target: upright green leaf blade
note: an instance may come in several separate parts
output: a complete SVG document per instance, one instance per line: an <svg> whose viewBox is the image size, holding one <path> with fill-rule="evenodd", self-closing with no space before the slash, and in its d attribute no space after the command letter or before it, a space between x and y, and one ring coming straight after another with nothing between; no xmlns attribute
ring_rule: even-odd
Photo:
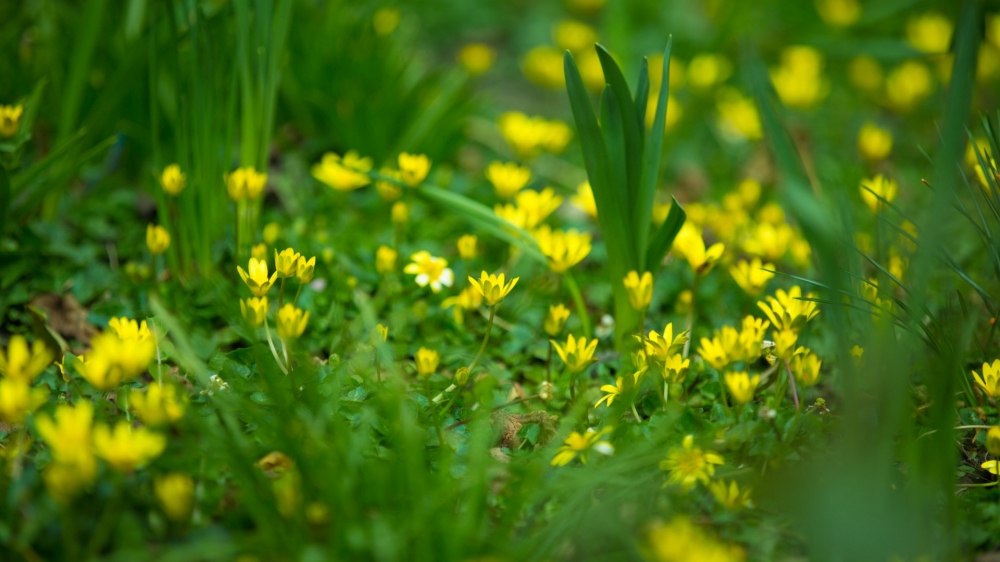
<svg viewBox="0 0 1000 562"><path fill-rule="evenodd" d="M642 163L638 197L634 212L637 243L640 253L646 251L648 256L647 244L652 216L652 212L661 161L666 113L668 100L669 64L672 46L672 35L668 40L664 51L661 83L653 125L645 141ZM644 269L648 269L652 264L648 262L639 265Z"/></svg>
<svg viewBox="0 0 1000 562"><path fill-rule="evenodd" d="M617 213L624 225L630 224L632 219L631 208L628 203L630 196L627 185L628 180L626 163L627 157L627 148L623 137L625 133L622 114L617 96L612 88L606 87L602 95L600 104L601 114L601 130L608 157L608 163L612 181L610 185L615 201L621 202ZM629 236L628 241L631 245L633 236Z"/></svg>
<svg viewBox="0 0 1000 562"><path fill-rule="evenodd" d="M643 140L640 131L642 122L638 118L632 95L621 70L610 54L603 46L598 44L596 48L608 87L613 92L616 99L620 116L624 146L624 160L629 200L626 208L630 217L635 214L640 182L643 148ZM637 250L637 254L642 250Z"/></svg>
<svg viewBox="0 0 1000 562"><path fill-rule="evenodd" d="M639 127L640 137L643 143L645 142L645 124L648 101L649 91L648 59L644 57L641 63L635 96L635 104L636 116Z"/></svg>

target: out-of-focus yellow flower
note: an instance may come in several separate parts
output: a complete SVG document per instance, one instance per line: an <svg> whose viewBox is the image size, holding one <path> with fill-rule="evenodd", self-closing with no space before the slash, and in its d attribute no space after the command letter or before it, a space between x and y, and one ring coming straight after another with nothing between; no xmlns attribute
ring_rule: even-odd
<svg viewBox="0 0 1000 562"><path fill-rule="evenodd" d="M818 383L822 361L812 352L806 353L796 354L789 363L792 371L796 379L804 386L811 386Z"/></svg>
<svg viewBox="0 0 1000 562"><path fill-rule="evenodd" d="M672 95L668 95L667 106L664 125L664 133L669 132L680 119L683 115L683 109L679 101ZM646 107L646 111L644 123L647 129L651 129L654 123L657 107L657 101L659 92L651 89L649 95L649 102Z"/></svg>
<svg viewBox="0 0 1000 562"><path fill-rule="evenodd" d="M370 338L373 346L377 346L386 342L388 337L389 332L389 328L380 323L370 331Z"/></svg>
<svg viewBox="0 0 1000 562"><path fill-rule="evenodd" d="M648 529L647 538L646 558L652 562L686 562L701 561L724 562L742 562L747 558L742 548L734 545L727 545L704 533L700 528L684 518L678 517L668 523L656 522Z"/></svg>
<svg viewBox="0 0 1000 562"><path fill-rule="evenodd" d="M988 430L986 442L986 446L989 453L995 455L1000 455L1000 426L994 425Z"/></svg>
<svg viewBox="0 0 1000 562"><path fill-rule="evenodd" d="M570 334L565 345L561 345L554 340L550 340L550 342L569 370L574 373L582 371L594 361L593 357L598 341L596 338L589 341L583 336L575 338Z"/></svg>
<svg viewBox="0 0 1000 562"><path fill-rule="evenodd" d="M266 260L268 256L268 246L264 243L260 243L252 246L251 251L251 257L260 260Z"/></svg>
<svg viewBox="0 0 1000 562"><path fill-rule="evenodd" d="M488 306L496 306L507 296L520 279L516 277L505 284L505 277L503 273L497 274L489 274L485 271L482 271L479 281L470 276L468 279L470 283L484 298Z"/></svg>
<svg viewBox="0 0 1000 562"><path fill-rule="evenodd" d="M372 24L377 35L382 36L387 36L393 33L400 23L401 17L400 11L394 8L383 7L378 9L373 15Z"/></svg>
<svg viewBox="0 0 1000 562"><path fill-rule="evenodd" d="M868 56L858 56L850 60L848 67L848 77L853 86L863 92L874 92L880 89L883 83L883 71L881 66L877 60Z"/></svg>
<svg viewBox="0 0 1000 562"><path fill-rule="evenodd" d="M972 372L976 383L989 397L995 399L1000 396L1000 359L997 359L991 364L984 362L982 368L982 375L975 371Z"/></svg>
<svg viewBox="0 0 1000 562"><path fill-rule="evenodd" d="M663 57L662 52L650 54L647 58L648 74L650 94L648 99L653 103L657 96L652 95L654 91L658 93L662 86L662 73ZM686 82L686 69L684 63L675 57L670 58L669 77L669 82L668 86L671 93L678 90L684 86Z"/></svg>
<svg viewBox="0 0 1000 562"><path fill-rule="evenodd" d="M882 128L871 122L865 122L859 132L857 140L857 145L859 152L864 159L868 161L878 161L883 160L888 157L891 152L893 145L893 137L890 131Z"/></svg>
<svg viewBox="0 0 1000 562"><path fill-rule="evenodd" d="M179 165L175 163L164 168L159 179L161 186L166 193L173 196L179 195L186 185L186 176L183 174Z"/></svg>
<svg viewBox="0 0 1000 562"><path fill-rule="evenodd" d="M689 63L687 69L687 83L692 90L699 91L707 90L725 81L732 74L732 64L724 55L704 53L694 56Z"/></svg>
<svg viewBox="0 0 1000 562"><path fill-rule="evenodd" d="M675 303L675 309L678 314L685 314L690 310L694 300L693 292L689 289L685 289L678 294Z"/></svg>
<svg viewBox="0 0 1000 562"><path fill-rule="evenodd" d="M257 327L265 322L268 310L268 302L266 297L251 297L240 301L241 312L245 320L252 326Z"/></svg>
<svg viewBox="0 0 1000 562"><path fill-rule="evenodd" d="M309 282L313 279L316 261L315 255L307 260L304 256L300 256L297 261L296 266L296 276L299 282L304 284Z"/></svg>
<svg viewBox="0 0 1000 562"><path fill-rule="evenodd" d="M148 386L146 393L134 389L129 392L129 406L144 423L153 426L159 426L174 422L180 419L184 413L186 401L184 395L179 395L175 386L153 383Z"/></svg>
<svg viewBox="0 0 1000 562"><path fill-rule="evenodd" d="M754 257L750 263L745 260L740 260L734 265L729 268L730 274L739 286L749 295L754 296L760 294L766 287L768 281L774 277L774 265L770 263L762 264L760 258Z"/></svg>
<svg viewBox="0 0 1000 562"><path fill-rule="evenodd" d="M597 220L597 210L596 203L591 186L589 182L583 182L577 188L577 194L570 198L572 203L585 212L593 219Z"/></svg>
<svg viewBox="0 0 1000 562"><path fill-rule="evenodd" d="M775 225L769 222L762 222L755 225L750 229L749 234L742 242L742 248L749 254L770 260L779 260L784 256L795 235L794 231L786 222Z"/></svg>
<svg viewBox="0 0 1000 562"><path fill-rule="evenodd" d="M175 521L184 521L190 514L193 503L194 482L191 477L185 474L176 472L157 477L154 481L154 491L156 496L168 517Z"/></svg>
<svg viewBox="0 0 1000 562"><path fill-rule="evenodd" d="M273 246L281 234L281 226L276 222L269 222L264 227L262 231L262 237L265 244Z"/></svg>
<svg viewBox="0 0 1000 562"><path fill-rule="evenodd" d="M159 255L164 253L169 248L171 239L168 231L163 226L159 225L147 224L146 241L148 250L154 255Z"/></svg>
<svg viewBox="0 0 1000 562"><path fill-rule="evenodd" d="M0 354L0 374L7 379L29 383L49 366L54 361L55 355L45 344L41 339L36 339L30 347L25 337L19 334L14 334L8 341L6 351Z"/></svg>
<svg viewBox="0 0 1000 562"><path fill-rule="evenodd" d="M266 296L270 288L275 282L278 276L277 271L268 278L268 266L266 260L259 260L251 257L248 263L249 273L239 266L237 267L239 275L254 295L260 297Z"/></svg>
<svg viewBox="0 0 1000 562"><path fill-rule="evenodd" d="M540 192L529 189L521 191L517 193L515 199L518 209L520 209L524 217L524 223L523 228L531 230L540 224L553 212L561 205L563 198L555 194L551 187L547 187Z"/></svg>
<svg viewBox="0 0 1000 562"><path fill-rule="evenodd" d="M458 324L464 324L464 312L467 310L473 310L479 307L483 301L483 295L476 287L470 286L462 290L458 295L445 299L442 303L442 309L452 308L454 321Z"/></svg>
<svg viewBox="0 0 1000 562"><path fill-rule="evenodd" d="M409 208L405 202L401 201L397 201L392 205L390 214L392 223L398 226L405 225L409 220Z"/></svg>
<svg viewBox="0 0 1000 562"><path fill-rule="evenodd" d="M930 71L925 64L914 61L906 61L891 71L885 81L885 94L890 107L901 112L906 112L912 109L931 93L932 85L932 79Z"/></svg>
<svg viewBox="0 0 1000 562"><path fill-rule="evenodd" d="M860 184L859 189L862 199L868 208L874 213L877 213L886 207L886 202L890 203L895 199L898 189L897 182L880 174L874 177L863 180Z"/></svg>
<svg viewBox="0 0 1000 562"><path fill-rule="evenodd" d="M560 304L550 305L544 323L544 329L546 333L552 337L558 336L561 332L571 312L562 304Z"/></svg>
<svg viewBox="0 0 1000 562"><path fill-rule="evenodd" d="M400 198L402 194L402 189L398 184L386 179L380 179L375 182L376 191L382 200L388 202L392 202ZM403 182L402 174L398 171L390 168L383 167L379 172L380 175L398 182Z"/></svg>
<svg viewBox="0 0 1000 562"><path fill-rule="evenodd" d="M597 40L597 33L592 27L582 22L574 20L562 20L554 27L552 35L556 44L560 49L567 50L575 53L583 50L592 47Z"/></svg>
<svg viewBox="0 0 1000 562"><path fill-rule="evenodd" d="M815 302L810 300L803 300L802 289L798 286L794 286L787 292L781 289L777 290L774 297L766 296L767 303L759 301L758 306L767 316L773 326L779 330L790 330L798 332L804 324L813 318L819 313ZM805 294L805 298L814 298L814 293Z"/></svg>
<svg viewBox="0 0 1000 562"><path fill-rule="evenodd" d="M252 166L238 168L231 173L225 176L225 182L227 187L227 191L231 199L238 201L245 199L256 199L263 191L268 177L266 173L260 173Z"/></svg>
<svg viewBox="0 0 1000 562"><path fill-rule="evenodd" d="M588 455L591 451L606 455L613 455L614 447L609 441L600 439L605 435L611 432L612 428L604 428L599 433L590 428L582 434L574 431L564 440L564 445L558 448L556 454L551 462L551 466L564 466L578 457L585 465Z"/></svg>
<svg viewBox="0 0 1000 562"><path fill-rule="evenodd" d="M0 105L0 135L9 138L14 136L20 128L20 121L24 110L23 105L18 104L14 106L8 105Z"/></svg>
<svg viewBox="0 0 1000 562"><path fill-rule="evenodd" d="M141 323L136 320L125 317L114 317L109 320L109 326L122 341L143 341L152 337L152 335L145 320L141 321Z"/></svg>
<svg viewBox="0 0 1000 562"><path fill-rule="evenodd" d="M96 461L92 449L92 439L93 407L89 401L82 401L75 407L67 404L56 406L55 420L44 414L40 414L34 422L39 435L48 445L53 461L46 470L43 477L50 494L59 501L64 501L75 495L79 490L93 482L96 472Z"/></svg>
<svg viewBox="0 0 1000 562"><path fill-rule="evenodd" d="M811 263L811 258L812 252L811 247L808 242L800 236L798 236L789 243L789 252L795 265L804 269L809 267Z"/></svg>
<svg viewBox="0 0 1000 562"><path fill-rule="evenodd" d="M692 360L688 359L684 359L682 353L675 353L663 362L663 366L662 375L664 379L670 382L679 384L684 382L685 376L684 372L689 366Z"/></svg>
<svg viewBox="0 0 1000 562"><path fill-rule="evenodd" d="M790 359L793 357L798 339L798 333L790 329L782 329L773 333L774 343L774 353L778 358Z"/></svg>
<svg viewBox="0 0 1000 562"><path fill-rule="evenodd" d="M982 468L995 475L1000 473L1000 460L987 460L981 464L981 468Z"/></svg>
<svg viewBox="0 0 1000 562"><path fill-rule="evenodd" d="M398 254L397 252L388 246L382 245L376 250L376 259L375 261L376 269L379 273L384 275L390 273L395 269L395 265Z"/></svg>
<svg viewBox="0 0 1000 562"><path fill-rule="evenodd" d="M533 48L527 53L522 61L522 72L528 80L542 87L553 90L557 90L565 87L565 79L563 65L563 56L560 50L550 46L542 45Z"/></svg>
<svg viewBox="0 0 1000 562"><path fill-rule="evenodd" d="M288 278L296 275L298 261L301 255L292 248L287 248L279 253L276 248L274 251L275 255L275 274L280 278Z"/></svg>
<svg viewBox="0 0 1000 562"><path fill-rule="evenodd" d="M418 376L428 377L436 372L440 361L440 354L435 350L429 349L425 347L420 347L414 357Z"/></svg>
<svg viewBox="0 0 1000 562"><path fill-rule="evenodd" d="M685 223L673 242L672 251L687 260L692 269L696 274L701 275L708 273L716 261L722 256L724 249L724 244L719 242L706 249L702 235L699 228L689 223Z"/></svg>
<svg viewBox="0 0 1000 562"><path fill-rule="evenodd" d="M771 70L771 78L778 96L785 105L796 108L807 108L813 106L824 98L828 90L827 84L822 72L824 62L822 54L816 49L806 46L793 46L785 49L782 54L782 65Z"/></svg>
<svg viewBox="0 0 1000 562"><path fill-rule="evenodd" d="M667 458L659 463L660 468L669 472L668 484L679 484L686 489L691 489L698 481L706 485L715 474L715 465L721 465L724 461L722 457L716 453L704 450L694 445L694 435L688 435L683 438L682 447L674 447L668 454Z"/></svg>
<svg viewBox="0 0 1000 562"><path fill-rule="evenodd" d="M757 360L761 355L765 332L769 326L770 322L749 315L743 318L741 331L739 333L736 346L726 353L731 361L737 361L741 360L750 363Z"/></svg>
<svg viewBox="0 0 1000 562"><path fill-rule="evenodd" d="M98 457L106 461L111 467L120 472L130 472L147 464L162 453L166 445L166 440L164 436L145 428L132 428L131 424L125 420L119 420L113 430L102 424L95 427L93 433L94 449Z"/></svg>
<svg viewBox="0 0 1000 562"><path fill-rule="evenodd" d="M653 281L652 274L647 271L640 276L637 271L633 270L628 273L624 279L623 283L627 291L630 304L636 311L641 311L648 307L651 301L653 293Z"/></svg>
<svg viewBox="0 0 1000 562"><path fill-rule="evenodd" d="M439 292L443 286L451 287L453 283L453 271L447 267L448 263L444 258L435 257L426 251L420 251L411 255L411 263L405 266L404 273L415 275L415 281L421 288L430 285L433 292Z"/></svg>
<svg viewBox="0 0 1000 562"><path fill-rule="evenodd" d="M607 393L595 403L595 408L599 407L604 401L610 408L615 399L623 393L625 389L623 385L623 377L616 377L616 385L604 385L600 387L600 391Z"/></svg>
<svg viewBox="0 0 1000 562"><path fill-rule="evenodd" d="M496 204L494 207L494 211L497 216L513 226L520 228L525 228L527 218L523 209L514 204L506 203L508 204Z"/></svg>
<svg viewBox="0 0 1000 562"><path fill-rule="evenodd" d="M564 123L557 120L550 121L538 116L530 117L520 112L506 112L499 117L497 124L502 136L521 158L526 159L534 158L543 150L556 154L561 153L572 138L572 130Z"/></svg>
<svg viewBox="0 0 1000 562"><path fill-rule="evenodd" d="M850 354L856 359L861 359L864 353L864 349L856 344L850 349Z"/></svg>
<svg viewBox="0 0 1000 562"><path fill-rule="evenodd" d="M291 303L286 303L278 312L276 318L276 327L279 337L284 340L290 340L297 339L304 331L308 322L310 312L297 307Z"/></svg>
<svg viewBox="0 0 1000 562"><path fill-rule="evenodd" d="M531 171L526 167L521 167L517 163L513 162L502 163L498 161L492 161L485 171L485 175L495 189L497 196L503 199L508 199L514 196L527 185L531 178Z"/></svg>
<svg viewBox="0 0 1000 562"><path fill-rule="evenodd" d="M603 72L603 68L596 50L590 49L580 52L577 61L582 81L587 88L596 94L601 92L606 85L606 81Z"/></svg>
<svg viewBox="0 0 1000 562"><path fill-rule="evenodd" d="M471 43L463 46L460 50L457 56L458 61L470 74L475 75L483 74L491 68L496 57L495 52L491 47L482 43Z"/></svg>
<svg viewBox="0 0 1000 562"><path fill-rule="evenodd" d="M847 27L855 23L860 19L862 12L862 8L858 0L816 0L815 5L818 13L826 24L836 27Z"/></svg>
<svg viewBox="0 0 1000 562"><path fill-rule="evenodd" d="M110 331L104 331L91 339L91 351L74 362L74 366L81 376L97 388L103 391L114 389L122 382L136 377L144 372L155 355L156 345L152 338L122 339Z"/></svg>
<svg viewBox="0 0 1000 562"><path fill-rule="evenodd" d="M741 181L737 186L736 191L746 210L750 210L757 204L760 198L762 190L762 186L758 181L751 178L748 178Z"/></svg>
<svg viewBox="0 0 1000 562"><path fill-rule="evenodd" d="M657 358L663 361L667 360L673 355L681 350L686 342L690 339L688 330L681 331L675 337L673 334L673 328L672 323L668 323L665 327L661 334L652 329L644 339L637 335L636 339L643 343L646 355L651 358Z"/></svg>
<svg viewBox="0 0 1000 562"><path fill-rule="evenodd" d="M550 269L558 273L566 272L569 268L583 260L591 252L591 237L589 233L581 233L573 228L567 231L549 229L548 225L544 225L532 233L539 246L541 253L547 257Z"/></svg>
<svg viewBox="0 0 1000 562"><path fill-rule="evenodd" d="M47 401L49 393L43 388L32 388L30 383L22 380L3 378L0 382L0 419L10 424L20 424L30 414Z"/></svg>
<svg viewBox="0 0 1000 562"><path fill-rule="evenodd" d="M740 489L736 481L731 481L727 484L724 480L718 480L710 483L709 488L714 497L727 509L731 511L737 511L744 508L752 508L753 506L750 495L750 488L746 488Z"/></svg>
<svg viewBox="0 0 1000 562"><path fill-rule="evenodd" d="M907 41L917 49L926 53L937 54L947 52L950 43L953 27L951 21L941 14L936 12L929 12L922 15L911 17L907 23L906 29Z"/></svg>
<svg viewBox="0 0 1000 562"><path fill-rule="evenodd" d="M477 254L477 246L478 240L476 236L471 234L466 234L459 238L456 244L460 257L464 260L472 260L476 258Z"/></svg>
<svg viewBox="0 0 1000 562"><path fill-rule="evenodd" d="M431 161L425 154L411 154L403 152L399 155L398 160L399 169L404 181L411 186L416 186L425 180L428 176L431 165Z"/></svg>
<svg viewBox="0 0 1000 562"><path fill-rule="evenodd" d="M355 151L349 151L343 157L333 152L325 153L319 163L312 166L311 173L317 180L338 191L352 191L369 184L371 180L367 174L372 168L372 158L363 158Z"/></svg>
<svg viewBox="0 0 1000 562"><path fill-rule="evenodd" d="M992 188L989 179L990 177L994 178L996 182L1000 183L1000 173L998 170L995 159L989 156L986 160L990 174L989 178L985 172L982 165L977 163L973 167L979 183L984 190L988 191Z"/></svg>
<svg viewBox="0 0 1000 562"><path fill-rule="evenodd" d="M716 102L716 106L718 114L718 125L721 131L729 138L735 140L757 140L762 138L762 130L758 111L754 101L734 88L726 88L719 92Z"/></svg>
<svg viewBox="0 0 1000 562"><path fill-rule="evenodd" d="M733 360L739 353L739 332L730 326L725 326L720 330L716 331L712 339L705 338L701 338L699 347L697 353L715 369L721 370Z"/></svg>
<svg viewBox="0 0 1000 562"><path fill-rule="evenodd" d="M725 383L731 395L737 403L744 404L752 400L756 389L760 381L760 375L749 376L748 372L729 372L725 374Z"/></svg>

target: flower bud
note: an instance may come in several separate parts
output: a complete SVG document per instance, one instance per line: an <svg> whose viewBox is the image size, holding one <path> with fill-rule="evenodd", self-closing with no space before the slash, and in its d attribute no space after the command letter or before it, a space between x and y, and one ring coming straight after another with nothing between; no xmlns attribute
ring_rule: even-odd
<svg viewBox="0 0 1000 562"><path fill-rule="evenodd" d="M465 385L468 381L469 375L469 369L466 367L461 367L456 371L455 375L455 379L456 385L460 387Z"/></svg>

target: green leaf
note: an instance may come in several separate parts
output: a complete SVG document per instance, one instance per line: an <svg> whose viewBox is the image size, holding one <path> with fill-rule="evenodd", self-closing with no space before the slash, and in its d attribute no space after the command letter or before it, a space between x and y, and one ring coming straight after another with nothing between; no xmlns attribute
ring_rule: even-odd
<svg viewBox="0 0 1000 562"><path fill-rule="evenodd" d="M662 153L664 132L669 89L669 62L672 46L672 35L668 40L664 51L661 86L658 97L657 107L652 128L646 138L642 163L638 197L634 210L638 252L646 251L648 256L647 242L652 218L652 212ZM652 265L647 259L647 263L639 264L642 269L648 269Z"/></svg>
<svg viewBox="0 0 1000 562"><path fill-rule="evenodd" d="M11 193L9 177L5 167L0 166L0 235L3 235L8 223L7 217L9 213Z"/></svg>
<svg viewBox="0 0 1000 562"><path fill-rule="evenodd" d="M648 102L649 88L648 65L648 60L644 57L641 63L640 70L635 97L635 106L637 119L639 126L640 135L645 143L645 119Z"/></svg>
<svg viewBox="0 0 1000 562"><path fill-rule="evenodd" d="M614 93L615 100L620 116L624 146L624 160L629 199L627 207L629 217L633 216L636 211L636 202L638 197L642 163L643 145L641 130L642 121L638 117L631 93L621 70L610 54L602 45L598 44L596 49L604 74L608 89ZM638 248L636 254L640 252L642 248ZM613 165L616 159L612 159Z"/></svg>
<svg viewBox="0 0 1000 562"><path fill-rule="evenodd" d="M672 204L666 219L650 242L646 257L647 270L655 273L663 259L686 220L686 213L676 199L672 197Z"/></svg>
<svg viewBox="0 0 1000 562"><path fill-rule="evenodd" d="M609 166L612 180L610 186L615 199L626 203L620 207L622 212L620 217L624 224L631 224L631 207L628 203L631 199L628 189L628 174L626 166L627 156L627 149L623 138L624 134L623 117L616 93L607 86L603 92L600 105L601 113L601 130L607 153ZM627 244L632 245L632 237L628 236Z"/></svg>

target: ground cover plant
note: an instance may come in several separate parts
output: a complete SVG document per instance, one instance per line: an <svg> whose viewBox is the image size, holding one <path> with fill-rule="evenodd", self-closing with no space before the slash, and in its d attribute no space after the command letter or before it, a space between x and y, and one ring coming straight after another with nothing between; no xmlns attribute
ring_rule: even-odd
<svg viewBox="0 0 1000 562"><path fill-rule="evenodd" d="M892 0L738 1L353 2L306 0L45 0L0 4L0 527L0 560L316 561L321 560L991 560L1000 548L1000 350L996 325L1000 304L1000 142L996 90L1000 76L1000 6L993 2Z"/></svg>

